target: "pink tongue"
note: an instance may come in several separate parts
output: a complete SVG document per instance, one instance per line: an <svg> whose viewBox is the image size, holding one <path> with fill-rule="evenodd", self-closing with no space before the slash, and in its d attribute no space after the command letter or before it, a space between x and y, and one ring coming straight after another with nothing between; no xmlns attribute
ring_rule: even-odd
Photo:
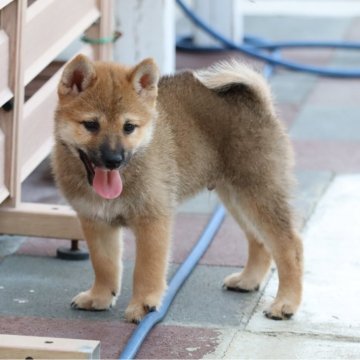
<svg viewBox="0 0 360 360"><path fill-rule="evenodd" d="M93 187L97 194L106 199L112 199L116 198L121 194L123 186L121 178L118 170L106 170L96 167L95 170L95 175L93 181Z"/></svg>

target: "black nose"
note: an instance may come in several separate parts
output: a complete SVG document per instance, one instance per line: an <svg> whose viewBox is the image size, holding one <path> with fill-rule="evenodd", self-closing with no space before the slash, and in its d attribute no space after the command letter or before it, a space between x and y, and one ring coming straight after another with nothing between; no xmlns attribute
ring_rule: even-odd
<svg viewBox="0 0 360 360"><path fill-rule="evenodd" d="M122 149L111 150L108 146L102 146L101 149L101 156L104 166L109 169L114 169L119 168L124 159L124 150Z"/></svg>
<svg viewBox="0 0 360 360"><path fill-rule="evenodd" d="M118 168L121 164L123 160L123 158L122 154L113 154L109 156L108 155L105 159L104 157L104 165L109 169L114 169Z"/></svg>

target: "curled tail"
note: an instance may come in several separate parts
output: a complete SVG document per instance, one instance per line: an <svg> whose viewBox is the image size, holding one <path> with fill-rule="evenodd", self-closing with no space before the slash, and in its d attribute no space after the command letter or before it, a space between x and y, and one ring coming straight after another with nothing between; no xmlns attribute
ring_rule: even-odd
<svg viewBox="0 0 360 360"><path fill-rule="evenodd" d="M208 68L198 70L194 72L194 76L205 86L208 88L222 93L227 91L234 87L241 85L246 86L261 103L264 107L273 112L273 104L271 92L268 84L262 75L247 65L235 59L230 59L232 60L218 62Z"/></svg>

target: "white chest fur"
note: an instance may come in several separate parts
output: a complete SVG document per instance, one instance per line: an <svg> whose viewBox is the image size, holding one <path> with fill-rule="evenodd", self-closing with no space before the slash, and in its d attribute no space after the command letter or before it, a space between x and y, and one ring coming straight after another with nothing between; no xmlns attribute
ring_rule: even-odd
<svg viewBox="0 0 360 360"><path fill-rule="evenodd" d="M121 198L112 200L101 199L98 195L95 194L92 196L72 198L70 202L74 209L79 215L84 217L94 219L98 219L110 223L117 217L122 216L128 213L128 208L125 201L121 201Z"/></svg>

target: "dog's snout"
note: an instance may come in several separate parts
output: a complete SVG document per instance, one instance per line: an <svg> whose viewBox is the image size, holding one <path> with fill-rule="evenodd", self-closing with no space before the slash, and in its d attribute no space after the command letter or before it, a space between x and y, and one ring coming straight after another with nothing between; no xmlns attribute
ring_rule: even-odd
<svg viewBox="0 0 360 360"><path fill-rule="evenodd" d="M120 166L124 160L124 151L122 148L118 148L115 150L110 149L110 147L104 144L101 148L101 156L103 163L105 167L111 170L120 167Z"/></svg>
<svg viewBox="0 0 360 360"><path fill-rule="evenodd" d="M114 169L118 168L121 164L123 160L123 158L122 154L116 153L112 154L108 154L104 159L104 163L106 167L110 169Z"/></svg>

